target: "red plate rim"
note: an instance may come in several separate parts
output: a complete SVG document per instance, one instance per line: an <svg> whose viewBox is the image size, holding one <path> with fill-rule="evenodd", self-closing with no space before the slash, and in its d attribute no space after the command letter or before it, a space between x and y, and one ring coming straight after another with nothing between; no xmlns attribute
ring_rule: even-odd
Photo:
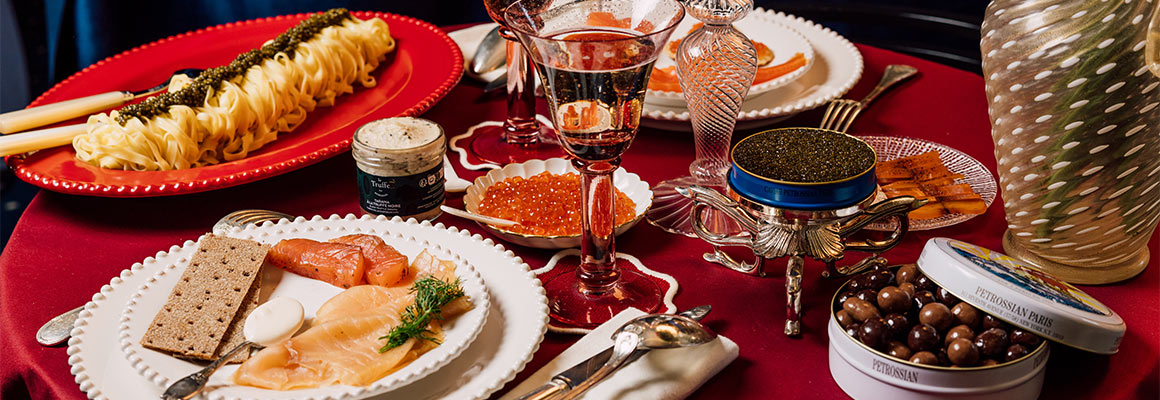
<svg viewBox="0 0 1160 400"><path fill-rule="evenodd" d="M39 187L60 193L123 198L166 196L195 193L235 186L274 176L313 164L346 151L352 143L350 138L296 157L234 173L172 184L145 184L111 185L58 178L25 168L26 153L4 157L5 161L19 178ZM414 116L425 112L444 97L458 82L463 75L464 61L458 46L443 30L432 24L417 18L384 12L358 11L351 14L360 18L378 17L389 23L395 21L423 28L442 40L447 45L446 49L452 60L451 72L441 84L425 98L402 112L397 116ZM113 60L189 36L241 26L291 19L301 20L315 13L299 13L225 23L179 34L144 44L94 63L63 80L36 98L28 107L38 106L43 100L82 75Z"/></svg>

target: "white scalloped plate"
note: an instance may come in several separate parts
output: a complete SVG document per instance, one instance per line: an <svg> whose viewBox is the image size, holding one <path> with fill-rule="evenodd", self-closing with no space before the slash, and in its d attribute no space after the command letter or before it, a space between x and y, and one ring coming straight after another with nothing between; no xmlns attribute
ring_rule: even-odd
<svg viewBox="0 0 1160 400"><path fill-rule="evenodd" d="M404 232L420 242L437 243L455 250L466 262L476 266L491 301L483 326L474 342L448 363L424 378L377 397L418 399L447 397L451 398L482 399L498 390L515 376L532 357L544 335L548 319L546 300L542 287L526 263L491 240L451 227L425 222L364 216L359 218L349 214L342 218L334 214L328 219L316 216L309 220L302 218L229 232L229 236L242 237L252 230L258 234L297 229L300 233L306 226L343 233L360 227L365 232L375 229L390 232ZM111 343L118 341L118 318L122 313L121 304L125 304L134 293L134 289L145 284L167 265L162 262L171 253L180 252L184 247L174 246L167 252L161 252L127 269L100 290L85 307L72 332L68 352L71 369L81 390L93 399L157 398L164 388L132 372L134 368Z"/></svg>
<svg viewBox="0 0 1160 400"><path fill-rule="evenodd" d="M334 226L330 224L292 223L265 228L250 226L243 230L231 232L230 236L274 245L282 239L305 238L323 241L351 233L360 233L378 236L400 252L412 259L425 250L440 259L455 262L457 276L475 307L458 317L450 320L445 327L443 343L405 366L365 387L341 385L286 391L269 390L233 384L232 377L238 365L226 365L211 377L204 392L211 400L361 398L393 390L423 377L446 364L474 341L486 318L490 305L489 296L478 273L462 256L441 244L418 239L402 226L383 224L362 224L359 220ZM139 343L154 317L164 307L169 295L197 250L197 243L188 240L181 249L156 259L164 266L131 297L122 316L119 337L122 351L138 373L162 387L167 387L175 380L200 370L205 364L176 358L165 353L145 348ZM321 281L289 273L267 264L263 268L261 301L275 297L294 298L304 305L308 325L319 306L344 290Z"/></svg>
<svg viewBox="0 0 1160 400"><path fill-rule="evenodd" d="M526 178L546 171L555 174L578 173L570 161L560 158L553 158L546 160L532 160L521 163L508 164L503 169L496 169L478 178L467 188L464 198L465 208L470 212L479 213L479 205L488 187L507 178L517 176ZM644 216L646 211L651 207L653 194L648 183L642 180L639 175L618 168L613 175L613 185L634 202L636 217L618 226L615 231L618 236L636 225ZM512 232L481 223L478 224L486 230L509 242L534 248L557 249L579 247L581 240L580 235L552 236L530 235Z"/></svg>
<svg viewBox="0 0 1160 400"><path fill-rule="evenodd" d="M747 18L767 18L796 31L806 38L815 54L812 66L800 77L785 85L745 100L739 113L736 129L749 129L771 124L803 111L816 108L844 95L861 77L864 65L861 54L851 42L827 28L799 17L756 7ZM642 114L642 124L655 128L678 131L691 131L690 116L687 108L683 106L664 106L646 102Z"/></svg>
<svg viewBox="0 0 1160 400"><path fill-rule="evenodd" d="M801 53L807 61L805 65L784 75L768 81L752 85L746 95L746 99L751 99L772 90L786 85L802 76L812 67L815 56L813 48L804 36L774 19L767 13L755 12L733 25L751 39L763 44L770 48L774 56L769 66L782 64L788 61L797 53ZM686 102L682 92L648 90L645 102L663 106L686 107ZM698 21L693 18L685 18L678 26L668 43L684 38ZM655 65L657 69L676 65L676 61L671 56L666 43L666 51L662 52Z"/></svg>

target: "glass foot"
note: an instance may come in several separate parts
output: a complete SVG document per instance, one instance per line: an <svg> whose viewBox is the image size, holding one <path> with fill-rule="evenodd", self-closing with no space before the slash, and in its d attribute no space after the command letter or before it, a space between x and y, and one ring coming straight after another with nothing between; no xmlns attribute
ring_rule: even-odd
<svg viewBox="0 0 1160 400"><path fill-rule="evenodd" d="M508 144L503 138L504 128L500 126L484 126L476 128L469 137L462 139L465 143L460 142L460 146L468 150L471 155L483 161L503 166L512 163L520 163L534 159L546 159L556 157L564 157L565 154L558 141L554 130L546 126L541 125L539 139L536 143L521 145Z"/></svg>
<svg viewBox="0 0 1160 400"><path fill-rule="evenodd" d="M692 237L697 237L692 228L692 213L694 202L676 191L676 187L694 185L698 184L698 180L691 175L661 182L652 188L654 199L653 204L646 213L646 218L649 223L667 232ZM711 209L703 214L705 227L712 232L734 234L740 232L740 226L721 212ZM701 185L706 186L724 193L723 186Z"/></svg>
<svg viewBox="0 0 1160 400"><path fill-rule="evenodd" d="M582 328L593 328L607 321L622 311L630 307L636 308L647 313L653 313L660 309L663 298L663 290L648 277L637 272L622 269L619 281L610 292L599 295L587 294L581 290L575 270L561 273L547 281L544 285L549 301L549 309L551 318L564 324ZM562 259L556 268L562 267L564 263Z"/></svg>

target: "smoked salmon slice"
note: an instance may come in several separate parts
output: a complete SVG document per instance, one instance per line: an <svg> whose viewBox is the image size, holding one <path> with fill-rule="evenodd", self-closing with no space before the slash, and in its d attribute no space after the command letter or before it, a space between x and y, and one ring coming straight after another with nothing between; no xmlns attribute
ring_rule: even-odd
<svg viewBox="0 0 1160 400"><path fill-rule="evenodd" d="M346 385L365 386L397 370L438 345L434 342L413 338L409 339L401 345L379 353L384 341L379 338L388 334L392 328L400 324L405 308L414 303L414 294L409 289L416 276L430 275L445 280L455 279L455 263L441 260L425 251L415 257L403 279L394 286L361 285L346 290L328 300L316 311L310 328L294 337L261 350L240 366L232 378L237 384L277 390L290 390L342 384ZM464 296L443 307L443 315L450 318L471 308L469 300ZM442 326L436 321L427 326L433 338L442 339Z"/></svg>
<svg viewBox="0 0 1160 400"><path fill-rule="evenodd" d="M388 286L396 284L406 276L408 269L408 262L407 257L385 242L378 236L366 234L351 234L332 239L328 242L351 245L360 247L365 261L365 281L371 285Z"/></svg>
<svg viewBox="0 0 1160 400"><path fill-rule="evenodd" d="M320 242L308 239L296 239L283 239L275 245L267 255L267 261L273 265L299 275L327 282L339 287L346 288L365 283L365 261L362 250L358 247L345 244Z"/></svg>

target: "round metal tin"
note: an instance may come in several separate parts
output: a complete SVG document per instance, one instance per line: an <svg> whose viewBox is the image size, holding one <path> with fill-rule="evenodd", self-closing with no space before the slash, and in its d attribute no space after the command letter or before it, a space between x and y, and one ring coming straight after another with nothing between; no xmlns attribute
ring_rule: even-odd
<svg viewBox="0 0 1160 400"><path fill-rule="evenodd" d="M741 196L758 203L777 208L800 210L827 210L843 208L857 204L873 194L876 189L875 167L877 160L877 155L868 169L856 175L835 181L811 183L795 182L771 179L749 172L739 166L734 159L728 178L730 189ZM781 128L756 133L741 140L732 148L731 155L735 154L738 148L745 145L748 140L760 135L775 134L789 130L807 130L845 135L856 140L859 145L874 149L860 139L845 134L818 128Z"/></svg>
<svg viewBox="0 0 1160 400"><path fill-rule="evenodd" d="M1021 328L1034 332L1047 339L1086 351L1102 354L1115 354L1126 329L1124 321L1119 315L1082 291L1021 261L991 250L964 242L946 238L933 238L927 242L917 262L919 270L939 285L978 309Z"/></svg>

